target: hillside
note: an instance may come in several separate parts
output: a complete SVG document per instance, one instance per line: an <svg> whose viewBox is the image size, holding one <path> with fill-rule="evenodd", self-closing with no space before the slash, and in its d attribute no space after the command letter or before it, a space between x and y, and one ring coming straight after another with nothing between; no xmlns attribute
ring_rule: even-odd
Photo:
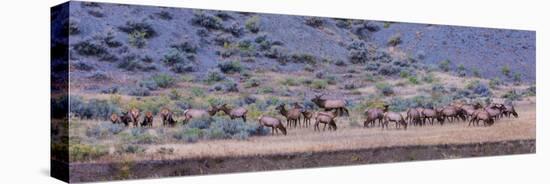
<svg viewBox="0 0 550 184"><path fill-rule="evenodd" d="M430 66L437 66L441 61L450 60L449 69L456 73L460 65L464 66L466 75L471 76L476 73L485 78L498 77L505 80L513 80L501 73L502 67L508 66L511 74L518 73L523 82L533 83L535 79L535 32L510 30L400 23L279 15L185 9L72 2L71 21L71 65L90 65L96 71L105 72L113 78L123 74L141 76L153 73L170 72L171 67L161 61L171 52L171 46L182 43L192 48L193 53L171 53L175 55L191 55L190 67L178 66L180 73L191 71L192 75L198 75L224 61L239 60L248 68L253 70L258 68L285 71L299 71L311 64L327 61L331 63L343 62L357 68L363 68L368 61L376 62L413 61ZM137 42L145 42L138 47L132 40L134 30L142 30L151 31L141 40L137 34ZM71 77L79 79L91 72L77 69L71 71ZM119 63L140 58L146 63L129 63L136 66L124 67ZM82 42L91 43L87 48L75 49L74 45ZM389 44L393 38L399 40L394 44ZM98 53L85 53L95 49ZM100 43L107 38L109 43ZM330 71L332 67L324 68Z"/></svg>
<svg viewBox="0 0 550 184"><path fill-rule="evenodd" d="M80 2L71 2L70 21L65 23L70 34L70 88L74 98L86 101L98 98L116 106L97 115L86 111L87 116L103 119L107 117L106 112L116 112L140 105L156 113L161 106L169 106L178 111L192 107L204 108L216 103L227 103L240 106L253 106L263 112L279 103L303 102L308 108L316 108L309 99L315 94L325 93L328 98L344 98L353 109L377 106L384 102L392 104L393 110L402 110L412 106L425 106L432 107L445 105L455 100L479 100L487 102L493 100L512 102L535 94L535 32L526 31L356 20L235 12ZM84 112L73 112L79 116Z"/></svg>

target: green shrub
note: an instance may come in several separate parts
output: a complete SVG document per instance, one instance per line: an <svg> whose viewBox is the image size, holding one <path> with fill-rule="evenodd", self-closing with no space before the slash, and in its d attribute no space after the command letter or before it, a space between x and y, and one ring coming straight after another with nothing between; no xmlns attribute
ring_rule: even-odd
<svg viewBox="0 0 550 184"><path fill-rule="evenodd" d="M172 15L168 12L166 11L163 11L155 13L156 16L163 20L171 20L173 19Z"/></svg>
<svg viewBox="0 0 550 184"><path fill-rule="evenodd" d="M108 154L108 150L105 146L97 145L76 144L70 144L69 147L69 158L71 162L80 161L86 161L93 160Z"/></svg>
<svg viewBox="0 0 550 184"><path fill-rule="evenodd" d="M253 33L256 33L260 31L260 17L256 16L253 16L246 20L245 25L246 29Z"/></svg>
<svg viewBox="0 0 550 184"><path fill-rule="evenodd" d="M155 82L157 86L163 88L167 88L173 86L176 82L176 81L172 76L164 74L160 74L153 76L152 79Z"/></svg>
<svg viewBox="0 0 550 184"><path fill-rule="evenodd" d="M330 75L326 77L327 83L331 85L335 85L337 83L337 79L336 76L332 75Z"/></svg>
<svg viewBox="0 0 550 184"><path fill-rule="evenodd" d="M107 120L112 113L119 113L120 109L117 105L112 103L107 100L92 99L87 102L83 100L81 96L70 96L69 107L71 113L80 118L87 119L98 119Z"/></svg>
<svg viewBox="0 0 550 184"><path fill-rule="evenodd" d="M401 67L389 64L384 64L379 68L378 73L381 75L390 76L395 75L401 72Z"/></svg>
<svg viewBox="0 0 550 184"><path fill-rule="evenodd" d="M137 87L133 88L130 88L128 92L129 95L134 96L150 96L151 94L150 90L148 88L142 87Z"/></svg>
<svg viewBox="0 0 550 184"><path fill-rule="evenodd" d="M308 17L307 19L306 17L305 24L310 26L313 27L318 28L322 26L323 26L324 22L325 21L321 18L317 17Z"/></svg>
<svg viewBox="0 0 550 184"><path fill-rule="evenodd" d="M463 64L460 64L457 69L457 72L458 76L462 77L466 76L466 70Z"/></svg>
<svg viewBox="0 0 550 184"><path fill-rule="evenodd" d="M516 90L511 90L507 92L503 95L502 94L502 98L504 98L509 101L516 101L521 100L522 96L521 97L521 93Z"/></svg>
<svg viewBox="0 0 550 184"><path fill-rule="evenodd" d="M126 59L124 60L123 60L119 63L118 63L117 67L121 69L123 69L127 71L133 71L142 70L146 69L146 67L142 65L139 61L135 60Z"/></svg>
<svg viewBox="0 0 550 184"><path fill-rule="evenodd" d="M422 81L428 83L432 83L436 81L436 77L432 74L434 73L429 73L427 74L422 77Z"/></svg>
<svg viewBox="0 0 550 184"><path fill-rule="evenodd" d="M259 79L255 78L251 78L249 79L244 83L244 87L247 88L257 87L260 86L261 81Z"/></svg>
<svg viewBox="0 0 550 184"><path fill-rule="evenodd" d="M299 63L315 64L317 59L316 58L316 57L310 54L306 53L293 53L291 57L294 62Z"/></svg>
<svg viewBox="0 0 550 184"><path fill-rule="evenodd" d="M394 91L391 85L387 83L377 83L375 86L379 91L380 92L385 96L389 96L394 94Z"/></svg>
<svg viewBox="0 0 550 184"><path fill-rule="evenodd" d="M238 73L242 71L243 69L242 65L241 65L240 61L228 61L224 62L218 63L217 67L224 73Z"/></svg>
<svg viewBox="0 0 550 184"><path fill-rule="evenodd" d="M515 72L513 76L513 78L514 84L518 85L520 84L522 80L521 78L521 74L516 72Z"/></svg>
<svg viewBox="0 0 550 184"><path fill-rule="evenodd" d="M171 71L172 71L179 74L188 72L192 72L195 71L195 68L193 64L189 63L185 64L179 63L172 66Z"/></svg>
<svg viewBox="0 0 550 184"><path fill-rule="evenodd" d="M206 13L202 11L196 11L195 10L194 15L191 19L191 24L199 26L209 29L219 30L223 28L222 19L220 19L220 18Z"/></svg>
<svg viewBox="0 0 550 184"><path fill-rule="evenodd" d="M77 43L73 46L74 50L79 54L85 56L93 56L100 57L105 55L109 53L108 52L106 48L102 45L99 43L94 42L90 40L85 40L87 41L82 41Z"/></svg>
<svg viewBox="0 0 550 184"><path fill-rule="evenodd" d="M524 95L529 96L535 96L536 94L536 86L531 86L529 87L525 90Z"/></svg>
<svg viewBox="0 0 550 184"><path fill-rule="evenodd" d="M412 76L408 77L409 84L410 83L414 85L416 85L420 84L420 82L417 78L416 76Z"/></svg>
<svg viewBox="0 0 550 184"><path fill-rule="evenodd" d="M402 43L401 36L401 34L394 34L396 35L392 35L389 39L387 43L388 46L396 46Z"/></svg>
<svg viewBox="0 0 550 184"><path fill-rule="evenodd" d="M190 120L186 125L187 128L194 128L201 129L205 129L209 127L210 127L210 122L211 124L212 120L213 119L206 117L202 118L195 118Z"/></svg>
<svg viewBox="0 0 550 184"><path fill-rule="evenodd" d="M129 144L127 145L123 145L119 147L117 152L120 154L128 153L129 154L134 154L141 153L145 152L146 149L142 146L135 144Z"/></svg>
<svg viewBox="0 0 550 184"><path fill-rule="evenodd" d="M172 48L173 49L170 49L164 54L162 59L161 59L163 63L169 66L172 66L178 64L185 64L185 59L182 52L180 50Z"/></svg>
<svg viewBox="0 0 550 184"><path fill-rule="evenodd" d="M400 72L400 77L403 78L408 78L410 75L408 71L403 70L403 71Z"/></svg>
<svg viewBox="0 0 550 184"><path fill-rule="evenodd" d="M266 86L264 87L260 87L262 88L258 89L258 93L264 94L273 93L274 91L274 89L270 86Z"/></svg>
<svg viewBox="0 0 550 184"><path fill-rule="evenodd" d="M182 97L181 93L177 90L175 89L171 89L169 94L168 95L171 100L180 100Z"/></svg>
<svg viewBox="0 0 550 184"><path fill-rule="evenodd" d="M209 83L222 81L223 80L225 79L225 75L218 69L209 69L207 72L205 81Z"/></svg>
<svg viewBox="0 0 550 184"><path fill-rule="evenodd" d="M476 77L481 77L479 69L475 68L473 68L472 71L473 76Z"/></svg>
<svg viewBox="0 0 550 184"><path fill-rule="evenodd" d="M124 141L128 143L141 144L150 144L157 143L159 140L160 139L156 136L149 133L150 132L146 129L139 127L135 127L130 129L131 134L119 134L122 135Z"/></svg>
<svg viewBox="0 0 550 184"><path fill-rule="evenodd" d="M503 66L501 70L502 74L509 77L510 76L510 72L511 72L509 67L510 66L507 65Z"/></svg>
<svg viewBox="0 0 550 184"><path fill-rule="evenodd" d="M444 60L438 63L440 64L438 65L441 70L447 72L450 70L450 60L446 59L447 60Z"/></svg>
<svg viewBox="0 0 550 184"><path fill-rule="evenodd" d="M196 97L204 97L205 95L205 91L202 89L198 87L192 87L190 91L193 96Z"/></svg>
<svg viewBox="0 0 550 184"><path fill-rule="evenodd" d="M156 31L155 31L151 25L145 22L137 22L129 21L123 26L118 27L120 31L127 33L127 34L131 34L136 32L143 33L144 38L148 39L153 37L157 35Z"/></svg>
<svg viewBox="0 0 550 184"><path fill-rule="evenodd" d="M187 39L183 39L175 43L170 45L170 47L177 50L181 52L190 53L195 54L197 50L197 46L194 43Z"/></svg>
<svg viewBox="0 0 550 184"><path fill-rule="evenodd" d="M490 88L494 89L503 84L502 83L502 82L499 77L496 77L492 79L489 82L489 84Z"/></svg>
<svg viewBox="0 0 550 184"><path fill-rule="evenodd" d="M296 79L292 77L289 77L284 79L280 82L282 85L289 86L297 86L299 84L297 80Z"/></svg>
<svg viewBox="0 0 550 184"><path fill-rule="evenodd" d="M316 89L326 89L327 85L328 87L328 82L325 80L319 79L315 79L317 80L313 80L310 86L311 88Z"/></svg>
<svg viewBox="0 0 550 184"><path fill-rule="evenodd" d="M178 132L175 133L174 136L175 139L184 141L190 143L197 142L203 133L202 132L204 131L198 128L182 128L182 131Z"/></svg>
<svg viewBox="0 0 550 184"><path fill-rule="evenodd" d="M130 33L128 38L129 40L129 44L134 47L138 48L142 48L147 44L146 33L144 32L135 31L131 33Z"/></svg>

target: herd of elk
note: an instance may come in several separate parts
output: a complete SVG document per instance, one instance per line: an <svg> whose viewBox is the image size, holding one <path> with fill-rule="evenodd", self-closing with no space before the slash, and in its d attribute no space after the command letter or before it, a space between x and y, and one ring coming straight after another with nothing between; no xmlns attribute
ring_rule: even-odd
<svg viewBox="0 0 550 184"><path fill-rule="evenodd" d="M484 107L479 103L471 104L452 103L446 106L435 108L429 108L419 107L407 109L404 116L399 112L390 111L389 105L384 105L383 108L370 108L364 111L366 118L362 125L366 128L375 126L378 119L378 126L388 129L391 121L398 130L401 126L405 131L409 125L414 126L424 126L428 124L432 125L436 122L443 126L445 121L450 122L461 121L469 121L468 126L479 126L479 121L482 121L484 126L490 126L494 124L496 120L505 117L519 117L513 105L494 103L489 104ZM288 110L284 103L279 105L275 109L279 114L286 118L286 127L283 124L281 119L266 115L260 115L258 119L258 124L272 129L272 135L281 131L285 136L287 133L287 127L302 127L301 120L303 116L303 124L305 128L309 127L311 119L315 119L314 126L314 131L320 131L319 124L324 124L323 132L328 124L330 130L337 130L336 118L340 116L349 116L349 112L347 108L345 100L336 100L322 99L323 95L316 95L310 100L322 110L318 112L311 111L296 102L292 103ZM190 108L183 111L183 121L184 123L194 118L208 117L215 116L217 112L221 111L232 119L240 118L246 123L248 110L243 107L230 107L226 104L220 105L212 105L206 109L196 109ZM130 110L119 115L114 113L109 117L113 124L121 123L127 126L131 124L136 127L138 126L138 120L141 114L140 110L136 108L131 108ZM162 108L159 113L161 117L163 126L175 126L177 122L172 111L167 108ZM154 115L150 110L144 113L143 121L139 124L143 127L152 127Z"/></svg>

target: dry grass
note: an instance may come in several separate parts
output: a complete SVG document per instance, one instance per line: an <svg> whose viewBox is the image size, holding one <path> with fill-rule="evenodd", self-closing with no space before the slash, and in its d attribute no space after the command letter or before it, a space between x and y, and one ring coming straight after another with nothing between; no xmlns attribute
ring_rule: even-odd
<svg viewBox="0 0 550 184"><path fill-rule="evenodd" d="M363 128L360 121L358 126L351 126L348 118L343 118L338 121L339 129L336 131L314 132L312 127L308 128L289 129L287 136L275 136L253 137L246 141L234 140L223 140L201 141L194 143L175 142L163 144L148 145L146 152L141 154L115 155L104 157L96 162L109 162L121 159L144 160L155 160L208 157L247 156L293 153L309 153L313 152L370 148L415 145L428 145L474 143L514 140L534 139L536 131L535 104L531 101L522 101L517 107L520 118L506 118L499 120L492 127L468 127L466 122L448 123L442 126L438 125L422 127L410 127L406 131L395 129L394 124L390 124L391 129L382 131L379 127L371 128ZM175 149L173 154L158 154L157 150L162 147Z"/></svg>

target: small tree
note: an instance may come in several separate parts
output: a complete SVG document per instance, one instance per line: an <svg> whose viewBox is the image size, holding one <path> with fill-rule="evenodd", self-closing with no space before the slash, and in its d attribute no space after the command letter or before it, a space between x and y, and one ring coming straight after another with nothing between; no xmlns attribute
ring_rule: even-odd
<svg viewBox="0 0 550 184"><path fill-rule="evenodd" d="M480 69L474 68L472 70L473 76L478 77L480 77L481 76L479 70Z"/></svg>
<svg viewBox="0 0 550 184"><path fill-rule="evenodd" d="M503 66L501 70L502 74L503 74L508 77L510 76L510 68L506 65L507 66Z"/></svg>
<svg viewBox="0 0 550 184"><path fill-rule="evenodd" d="M515 72L513 76L513 78L514 84L518 85L520 84L522 79L521 78L521 74L517 72Z"/></svg>
<svg viewBox="0 0 550 184"><path fill-rule="evenodd" d="M450 60L447 59L442 61L439 64L439 68L444 71L447 72L449 71L450 67Z"/></svg>

